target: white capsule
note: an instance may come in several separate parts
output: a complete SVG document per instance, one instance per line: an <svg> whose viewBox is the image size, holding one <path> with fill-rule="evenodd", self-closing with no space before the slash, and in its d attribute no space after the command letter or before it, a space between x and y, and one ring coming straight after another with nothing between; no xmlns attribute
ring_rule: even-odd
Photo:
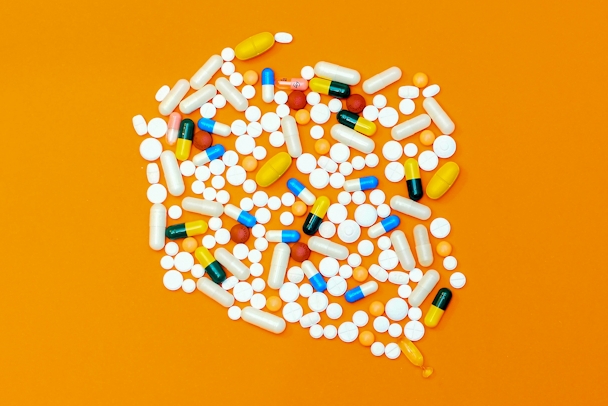
<svg viewBox="0 0 608 406"><path fill-rule="evenodd" d="M236 89L230 82L229 80L224 77L221 77L216 80L215 85L218 92L224 96L228 103L230 103L237 111L242 112L246 110L248 106L248 100L243 96L241 92Z"/></svg>
<svg viewBox="0 0 608 406"><path fill-rule="evenodd" d="M373 264L369 267L368 271L371 276L380 282L386 282L388 279L388 272L384 269L378 265L374 264Z"/></svg>
<svg viewBox="0 0 608 406"><path fill-rule="evenodd" d="M227 308L232 306L234 303L234 296L225 290L219 285L207 278L203 277L197 280L197 288L203 293L218 303Z"/></svg>
<svg viewBox="0 0 608 406"><path fill-rule="evenodd" d="M298 130L297 124L293 116L288 115L282 118L281 122L281 126L287 148L289 155L294 158L297 158L302 155L302 147Z"/></svg>
<svg viewBox="0 0 608 406"><path fill-rule="evenodd" d="M282 242L282 231L280 230L270 230L268 231L267 231L264 237L268 242Z"/></svg>
<svg viewBox="0 0 608 406"><path fill-rule="evenodd" d="M219 217L224 213L224 208L222 204L217 202L208 200L190 197L185 197L182 201L181 207L186 211L190 212L204 215L212 217Z"/></svg>
<svg viewBox="0 0 608 406"><path fill-rule="evenodd" d="M388 281L394 284L399 285L405 285L409 283L409 276L406 272L398 271L391 271L388 276Z"/></svg>
<svg viewBox="0 0 608 406"><path fill-rule="evenodd" d="M303 201L307 206L309 206L313 205L316 200L316 196L310 191L306 188L305 189L301 191L299 195L297 197Z"/></svg>
<svg viewBox="0 0 608 406"><path fill-rule="evenodd" d="M330 135L336 140L361 152L368 154L374 151L375 145L374 141L370 138L355 131L341 124L336 124L331 128Z"/></svg>
<svg viewBox="0 0 608 406"><path fill-rule="evenodd" d="M358 71L348 68L337 65L332 63L322 61L315 64L314 71L317 76L349 85L355 85L359 83L361 77Z"/></svg>
<svg viewBox="0 0 608 406"><path fill-rule="evenodd" d="M399 141L411 136L420 131L421 131L430 126L431 122L431 117L426 114L422 114L418 116L408 120L392 128L391 135L394 140Z"/></svg>
<svg viewBox="0 0 608 406"><path fill-rule="evenodd" d="M408 299L410 306L415 307L419 307L423 302L439 281L440 277L439 273L433 269L429 269L424 275L410 295Z"/></svg>
<svg viewBox="0 0 608 406"><path fill-rule="evenodd" d="M167 95L159 105L159 111L162 115L167 116L172 113L184 97L190 88L190 85L188 81L184 79L177 80L177 82Z"/></svg>
<svg viewBox="0 0 608 406"><path fill-rule="evenodd" d="M190 80L190 86L196 90L200 89L208 83L209 81L215 74L220 69L224 62L223 58L219 55L214 55L209 58L201 68L194 74Z"/></svg>
<svg viewBox="0 0 608 406"><path fill-rule="evenodd" d="M180 111L185 114L189 114L198 109L204 104L213 98L217 93L215 86L208 84L202 88L186 98L179 104Z"/></svg>
<svg viewBox="0 0 608 406"><path fill-rule="evenodd" d="M250 269L232 254L224 248L217 248L213 254L215 259L241 281L246 280L250 275Z"/></svg>
<svg viewBox="0 0 608 406"><path fill-rule="evenodd" d="M290 247L284 243L278 243L274 249L269 272L267 282L268 286L273 289L279 289L283 285L290 255Z"/></svg>
<svg viewBox="0 0 608 406"><path fill-rule="evenodd" d="M429 240L428 229L423 225L420 224L415 226L413 230L416 250L418 261L422 266L426 267L430 266L433 262L433 252L432 247Z"/></svg>
<svg viewBox="0 0 608 406"><path fill-rule="evenodd" d="M455 126L454 122L450 118L434 98L429 97L424 100L423 105L424 109L443 134L448 135L454 132Z"/></svg>
<svg viewBox="0 0 608 406"><path fill-rule="evenodd" d="M390 203L390 207L394 210L403 213L421 220L427 220L431 215L431 209L424 205L407 198L397 195L396 195L391 198Z"/></svg>
<svg viewBox="0 0 608 406"><path fill-rule="evenodd" d="M402 86L398 89L398 93L399 97L407 99L413 99L419 97L420 91L419 87L413 86Z"/></svg>
<svg viewBox="0 0 608 406"><path fill-rule="evenodd" d="M370 78L363 82L363 89L365 93L369 94L373 94L384 88L397 81L401 78L402 74L401 70L397 67L392 67Z"/></svg>
<svg viewBox="0 0 608 406"><path fill-rule="evenodd" d="M308 242L308 246L310 250L339 260L344 260L348 257L349 253L348 248L342 245L338 244L326 239L320 237L312 236Z"/></svg>
<svg viewBox="0 0 608 406"><path fill-rule="evenodd" d="M396 253L400 263L403 269L410 271L415 268L416 263L412 252L409 244L404 233L399 230L392 232L390 237L393 247Z"/></svg>
<svg viewBox="0 0 608 406"><path fill-rule="evenodd" d="M169 150L165 150L160 157L161 164L168 190L174 196L179 196L183 194L185 190L185 186L182 175L179 168L176 157L173 151Z"/></svg>
<svg viewBox="0 0 608 406"><path fill-rule="evenodd" d="M338 169L338 164L327 156L321 156L318 160L318 165L323 169L329 173L333 173L337 171Z"/></svg>
<svg viewBox="0 0 608 406"><path fill-rule="evenodd" d="M274 84L263 84L262 87L262 98L264 102L269 103L273 102L275 93L274 92Z"/></svg>
<svg viewBox="0 0 608 406"><path fill-rule="evenodd" d="M378 283L374 281L369 281L365 283L361 285L360 284L360 289L363 294L364 297L366 297L377 291L379 287Z"/></svg>
<svg viewBox="0 0 608 406"><path fill-rule="evenodd" d="M167 211L165 206L161 204L153 204L150 209L149 232L149 244L152 249L157 251L162 249L165 245L165 237L166 219Z"/></svg>
<svg viewBox="0 0 608 406"><path fill-rule="evenodd" d="M286 327L286 323L284 319L267 312L248 306L241 311L241 318L246 322L276 334L282 333Z"/></svg>
<svg viewBox="0 0 608 406"><path fill-rule="evenodd" d="M150 184L155 184L159 182L160 178L160 171L157 163L149 163L147 166L146 171L147 179Z"/></svg>

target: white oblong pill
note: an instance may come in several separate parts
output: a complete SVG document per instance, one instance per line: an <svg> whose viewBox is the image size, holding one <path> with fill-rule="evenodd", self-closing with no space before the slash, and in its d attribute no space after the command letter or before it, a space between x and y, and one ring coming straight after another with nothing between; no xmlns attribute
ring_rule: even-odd
<svg viewBox="0 0 608 406"><path fill-rule="evenodd" d="M439 281L440 277L439 273L432 269L431 269L426 272L422 278L418 283L416 287L410 295L408 299L409 304L413 307L420 307L420 306Z"/></svg>
<svg viewBox="0 0 608 406"><path fill-rule="evenodd" d="M163 100L167 95L170 91L170 87L166 85L163 85L157 92L155 95L155 100L159 102L162 102Z"/></svg>
<svg viewBox="0 0 608 406"><path fill-rule="evenodd" d="M319 77L332 80L349 85L355 85L359 83L361 77L358 71L331 63L323 61L319 61L314 68L314 73Z"/></svg>
<svg viewBox="0 0 608 406"><path fill-rule="evenodd" d="M159 105L159 111L162 115L167 116L172 112L173 112L178 105L182 100L190 88L190 85L188 81L184 79L179 79L171 90Z"/></svg>
<svg viewBox="0 0 608 406"><path fill-rule="evenodd" d="M147 123L142 115L137 115L132 118L132 123L135 130L138 135L142 136L148 133L147 127Z"/></svg>
<svg viewBox="0 0 608 406"><path fill-rule="evenodd" d="M246 110L248 106L248 100L243 96L241 92L236 89L230 82L229 80L224 77L221 77L216 80L215 85L217 91L225 97L228 103L230 103L237 111L242 112Z"/></svg>
<svg viewBox="0 0 608 406"><path fill-rule="evenodd" d="M369 154L375 149L375 144L373 140L341 124L335 124L331 129L330 134L334 139L363 153Z"/></svg>
<svg viewBox="0 0 608 406"><path fill-rule="evenodd" d="M393 127L391 131L391 135L394 140L399 141L411 136L420 131L421 131L430 126L431 122L431 117L427 114L422 114L411 119L405 121Z"/></svg>
<svg viewBox="0 0 608 406"><path fill-rule="evenodd" d="M428 96L423 103L423 107L432 120L437 126L443 134L448 135L454 132L455 128L455 124L454 123L443 109L434 98Z"/></svg>
<svg viewBox="0 0 608 406"><path fill-rule="evenodd" d="M286 32L277 32L274 37L276 42L286 44L291 43L293 39L293 36L290 34Z"/></svg>
<svg viewBox="0 0 608 406"><path fill-rule="evenodd" d="M422 220L427 220L431 215L431 209L427 206L421 204L410 199L397 195L396 195L391 198L390 202L390 206L392 209L419 219Z"/></svg>
<svg viewBox="0 0 608 406"><path fill-rule="evenodd" d="M412 252L408 242L405 235L401 230L397 230L392 233L390 237L391 241L400 263L403 268L408 271L414 269L416 263Z"/></svg>
<svg viewBox="0 0 608 406"><path fill-rule="evenodd" d="M409 283L409 276L406 272L398 271L391 271L389 274L388 281L394 284L399 285L405 285Z"/></svg>
<svg viewBox="0 0 608 406"><path fill-rule="evenodd" d="M270 313L248 306L243 309L241 313L241 317L244 321L273 333L278 334L282 333L286 327L286 323L284 319Z"/></svg>
<svg viewBox="0 0 608 406"><path fill-rule="evenodd" d="M363 89L365 93L370 94L376 93L384 88L397 81L401 78L402 74L401 70L397 67L392 67L370 78L363 82Z"/></svg>
<svg viewBox="0 0 608 406"><path fill-rule="evenodd" d="M224 211L223 205L217 202L197 198L189 197L185 197L182 201L181 205L184 210L195 213L213 217L219 217Z"/></svg>
<svg viewBox="0 0 608 406"><path fill-rule="evenodd" d="M209 82L209 81L222 66L224 62L223 58L219 55L212 55L198 71L194 74L190 80L190 86L196 90L200 89Z"/></svg>
<svg viewBox="0 0 608 406"><path fill-rule="evenodd" d="M214 85L208 84L180 102L179 107L180 111L185 114L189 114L198 109L214 97L218 93Z"/></svg>
<svg viewBox="0 0 608 406"><path fill-rule="evenodd" d="M378 265L374 264L373 264L369 267L368 271L370 275L375 279L382 283L387 281L388 279L388 272Z"/></svg>
<svg viewBox="0 0 608 406"><path fill-rule="evenodd" d="M433 97L438 94L440 90L440 86L436 84L432 84L423 89L422 94L425 98L432 97Z"/></svg>
<svg viewBox="0 0 608 406"><path fill-rule="evenodd" d="M420 91L419 87L413 86L401 86L398 91L399 98L400 97L406 99L413 99L419 97Z"/></svg>
<svg viewBox="0 0 608 406"><path fill-rule="evenodd" d="M232 254L223 248L219 248L215 250L214 255L215 259L223 266L229 270L232 274L242 281L246 280L250 275L250 269Z"/></svg>
<svg viewBox="0 0 608 406"><path fill-rule="evenodd" d="M434 259L433 255L433 251L430 242L427 228L423 225L419 224L414 227L413 233L414 235L415 245L418 261L422 266L427 267L432 264Z"/></svg>
<svg viewBox="0 0 608 406"><path fill-rule="evenodd" d="M161 204L153 204L150 209L149 232L149 246L154 250L158 251L162 249L165 245L165 235L166 219L167 211L165 206Z"/></svg>
<svg viewBox="0 0 608 406"><path fill-rule="evenodd" d="M309 239L308 243L308 247L313 251L334 258L338 260L344 260L348 257L349 253L348 248L344 246L325 239L320 237L313 236Z"/></svg>
<svg viewBox="0 0 608 406"><path fill-rule="evenodd" d="M227 308L231 307L234 303L235 300L233 295L226 291L226 290L209 279L202 277L197 282L197 288L203 293L218 303Z"/></svg>
<svg viewBox="0 0 608 406"><path fill-rule="evenodd" d="M159 182L160 178L160 170L157 163L149 163L146 169L146 173L147 179L150 184L155 184Z"/></svg>
<svg viewBox="0 0 608 406"><path fill-rule="evenodd" d="M269 287L273 289L279 289L283 284L291 251L289 246L284 243L278 243L274 249L269 272L267 282Z"/></svg>
<svg viewBox="0 0 608 406"><path fill-rule="evenodd" d="M298 158L302 153L302 146L298 130L297 124L294 117L288 115L281 119L281 127L289 155L294 158Z"/></svg>
<svg viewBox="0 0 608 406"><path fill-rule="evenodd" d="M163 170L166 183L170 194L174 196L179 196L183 194L185 190L185 185L175 155L173 151L168 150L163 152L160 156L161 165Z"/></svg>

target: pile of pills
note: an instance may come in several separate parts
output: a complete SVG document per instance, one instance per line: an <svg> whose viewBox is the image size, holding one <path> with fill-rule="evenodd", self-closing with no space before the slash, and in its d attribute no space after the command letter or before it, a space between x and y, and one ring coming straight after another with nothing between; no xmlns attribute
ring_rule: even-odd
<svg viewBox="0 0 608 406"><path fill-rule="evenodd" d="M357 70L322 61L302 68L298 78L276 80L273 69L237 71L234 60L246 61L267 51L277 43L291 43L291 34L264 32L210 57L189 81L181 78L172 88L163 85L155 96L161 116L147 121L139 114L132 121L137 135L147 136L140 144L140 155L146 160L150 214L150 248L166 253L160 260L165 288L191 293L197 290L228 309L228 318L243 321L277 334L284 331L287 323L297 323L315 338L338 339L369 347L373 355L397 359L402 353L415 365L421 367L425 377L432 373L414 342L438 324L451 299L452 291L440 280L447 279L452 289L461 289L467 281L463 272L454 272L458 264L447 239L452 225L445 217L433 217L430 204L447 193L458 177L460 167L449 159L455 154L454 123L435 98L441 89L423 73L415 73L411 83L398 87L399 105L391 108L385 95L377 93L402 79L402 70L394 66L362 82L363 94L353 94L351 88L362 80ZM234 109L242 116L228 124L221 119L221 109ZM385 302L371 300L380 288L395 295ZM390 132L391 140L377 146L377 132ZM303 150L302 138L314 138L314 150ZM423 113L413 116L421 92ZM434 173L424 186L420 170ZM356 174L366 168L373 168L373 177ZM385 334L391 338L386 346L378 338ZM263 102L257 106L252 104L258 92ZM261 264L264 256L271 258L267 269ZM288 177L285 172L295 167L297 175ZM438 257L443 269L432 269ZM438 288L431 305L427 299ZM277 218L282 227L270 227ZM347 322L331 322L347 316ZM262 145L267 138L270 150ZM166 201L178 198L172 206ZM355 306L366 302L365 309Z"/></svg>

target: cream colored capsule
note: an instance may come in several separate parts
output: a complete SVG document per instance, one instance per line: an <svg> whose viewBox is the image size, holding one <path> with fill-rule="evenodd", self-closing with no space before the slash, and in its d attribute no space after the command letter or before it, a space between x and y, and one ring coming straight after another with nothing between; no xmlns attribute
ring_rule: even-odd
<svg viewBox="0 0 608 406"><path fill-rule="evenodd" d="M166 207L162 204L153 204L150 209L149 232L149 245L152 249L157 251L162 249L165 245L165 239L166 217L167 212Z"/></svg>
<svg viewBox="0 0 608 406"><path fill-rule="evenodd" d="M455 129L455 125L454 123L447 114L433 97L429 97L424 100L423 105L425 110L443 134L449 135L453 133Z"/></svg>
<svg viewBox="0 0 608 406"><path fill-rule="evenodd" d="M273 314L256 309L250 306L243 308L241 314L241 318L246 322L276 334L282 333L286 327L286 323L284 319Z"/></svg>
<svg viewBox="0 0 608 406"><path fill-rule="evenodd" d="M218 262L227 269L235 276L240 280L246 280L250 275L250 269L232 254L225 249L220 247L221 248L216 249L213 255Z"/></svg>
<svg viewBox="0 0 608 406"><path fill-rule="evenodd" d="M189 114L191 113L213 98L217 93L215 86L208 84L202 88L186 98L179 104L180 111L185 114Z"/></svg>
<svg viewBox="0 0 608 406"><path fill-rule="evenodd" d="M410 295L408 299L410 306L415 307L419 307L423 302L439 281L440 277L439 273L433 269L429 269L424 275Z"/></svg>
<svg viewBox="0 0 608 406"><path fill-rule="evenodd" d="M246 110L248 106L248 100L243 96L241 92L236 89L235 86L230 83L229 80L224 77L221 77L216 80L215 85L219 93L223 95L226 99L237 111L242 112Z"/></svg>
<svg viewBox="0 0 608 406"><path fill-rule="evenodd" d="M174 196L179 196L183 194L185 190L185 186L182 175L179 168L176 157L173 151L169 150L165 150L160 157L161 164L169 193Z"/></svg>
<svg viewBox="0 0 608 406"><path fill-rule="evenodd" d="M212 217L219 217L224 211L224 207L221 203L213 201L202 199L190 197L185 197L182 201L181 205L184 210L190 212L204 215Z"/></svg>
<svg viewBox="0 0 608 406"><path fill-rule="evenodd" d="M341 124L335 124L331 129L331 137L340 142L361 152L368 154L374 151L375 145L374 141L370 138L355 131Z"/></svg>
<svg viewBox="0 0 608 406"><path fill-rule="evenodd" d="M323 238L314 236L308 240L308 246L310 250L339 260L344 260L348 257L349 253L348 248L344 246Z"/></svg>
<svg viewBox="0 0 608 406"><path fill-rule="evenodd" d="M392 233L390 237L393 246L400 263L403 269L410 271L415 268L416 263L412 252L409 244L405 235L401 230L397 230Z"/></svg>
<svg viewBox="0 0 608 406"><path fill-rule="evenodd" d="M181 79L177 81L177 82L167 95L159 105L159 111L162 115L167 116L174 111L179 104L187 93L190 88L189 82L185 79Z"/></svg>
<svg viewBox="0 0 608 406"><path fill-rule="evenodd" d="M267 282L269 287L273 289L279 289L283 285L290 255L290 247L284 243L278 243L274 249L269 272Z"/></svg>
<svg viewBox="0 0 608 406"><path fill-rule="evenodd" d="M297 124L293 116L288 115L283 117L281 121L281 126L288 152L292 158L297 158L302 155L302 147L298 129Z"/></svg>
<svg viewBox="0 0 608 406"><path fill-rule="evenodd" d="M358 71L348 68L337 65L332 63L321 61L316 64L314 68L315 74L320 77L348 85L355 85L359 83L361 77Z"/></svg>
<svg viewBox="0 0 608 406"><path fill-rule="evenodd" d="M225 290L219 285L215 283L206 277L198 278L197 284L197 288L203 293L218 303L227 308L232 306L234 303L234 296Z"/></svg>
<svg viewBox="0 0 608 406"><path fill-rule="evenodd" d="M420 131L421 131L430 126L431 122L431 117L426 114L422 114L406 121L392 128L391 135L394 140L399 141L411 136Z"/></svg>
<svg viewBox="0 0 608 406"><path fill-rule="evenodd" d="M390 203L390 207L395 210L402 213L416 218L422 220L427 220L431 215L431 209L424 205L407 198L397 195L396 195L391 198Z"/></svg>
<svg viewBox="0 0 608 406"><path fill-rule="evenodd" d="M418 261L422 266L426 267L430 266L433 262L433 250L429 240L428 229L423 225L420 224L415 226L413 230L416 250Z"/></svg>
<svg viewBox="0 0 608 406"><path fill-rule="evenodd" d="M224 60L220 55L212 55L198 71L194 74L190 80L190 85L193 89L198 90L205 86L217 71L222 67Z"/></svg>
<svg viewBox="0 0 608 406"><path fill-rule="evenodd" d="M400 79L402 75L402 71L397 67L392 67L370 78L363 82L363 89L365 93L369 94L373 94L394 83Z"/></svg>

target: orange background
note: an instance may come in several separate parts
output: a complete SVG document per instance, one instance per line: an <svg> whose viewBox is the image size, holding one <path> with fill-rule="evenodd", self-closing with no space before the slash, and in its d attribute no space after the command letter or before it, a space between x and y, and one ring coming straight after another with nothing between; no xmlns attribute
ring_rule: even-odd
<svg viewBox="0 0 608 406"><path fill-rule="evenodd" d="M306 404L436 404L471 405L552 404L600 404L607 374L605 311L606 171L606 8L598 1L560 5L553 1L477 2L473 1L387 2L270 2L266 5L225 2L178 2L106 2L105 6L73 1L4 3L0 8L0 43L3 53L1 110L5 119L0 164L2 204L0 323L0 404ZM423 71L444 90L436 97L456 122L457 155L463 173L452 191L432 207L452 222L451 243L469 284L457 294L439 328L428 332L418 346L436 373L427 381L403 356L397 361L374 357L358 343L311 339L307 331L293 324L279 337L226 317L226 311L199 293L168 292L162 285L161 255L147 247L149 207L144 163L137 150L142 139L132 131L131 116L142 113L148 120L158 115L154 94L159 87L191 76L210 55L260 31L288 31L295 36L292 45L276 45L268 54L246 63L235 61L239 72L272 64L278 75L297 75L301 67L324 59L358 69L365 78L395 64L405 72L400 85L410 83L413 72ZM230 107L217 114L229 122L238 116ZM384 91L395 108L397 84ZM436 262L444 284L450 275ZM386 300L396 293L385 290L377 296ZM388 130L380 131L375 141L388 139ZM411 236L412 221L408 218L403 229Z"/></svg>

